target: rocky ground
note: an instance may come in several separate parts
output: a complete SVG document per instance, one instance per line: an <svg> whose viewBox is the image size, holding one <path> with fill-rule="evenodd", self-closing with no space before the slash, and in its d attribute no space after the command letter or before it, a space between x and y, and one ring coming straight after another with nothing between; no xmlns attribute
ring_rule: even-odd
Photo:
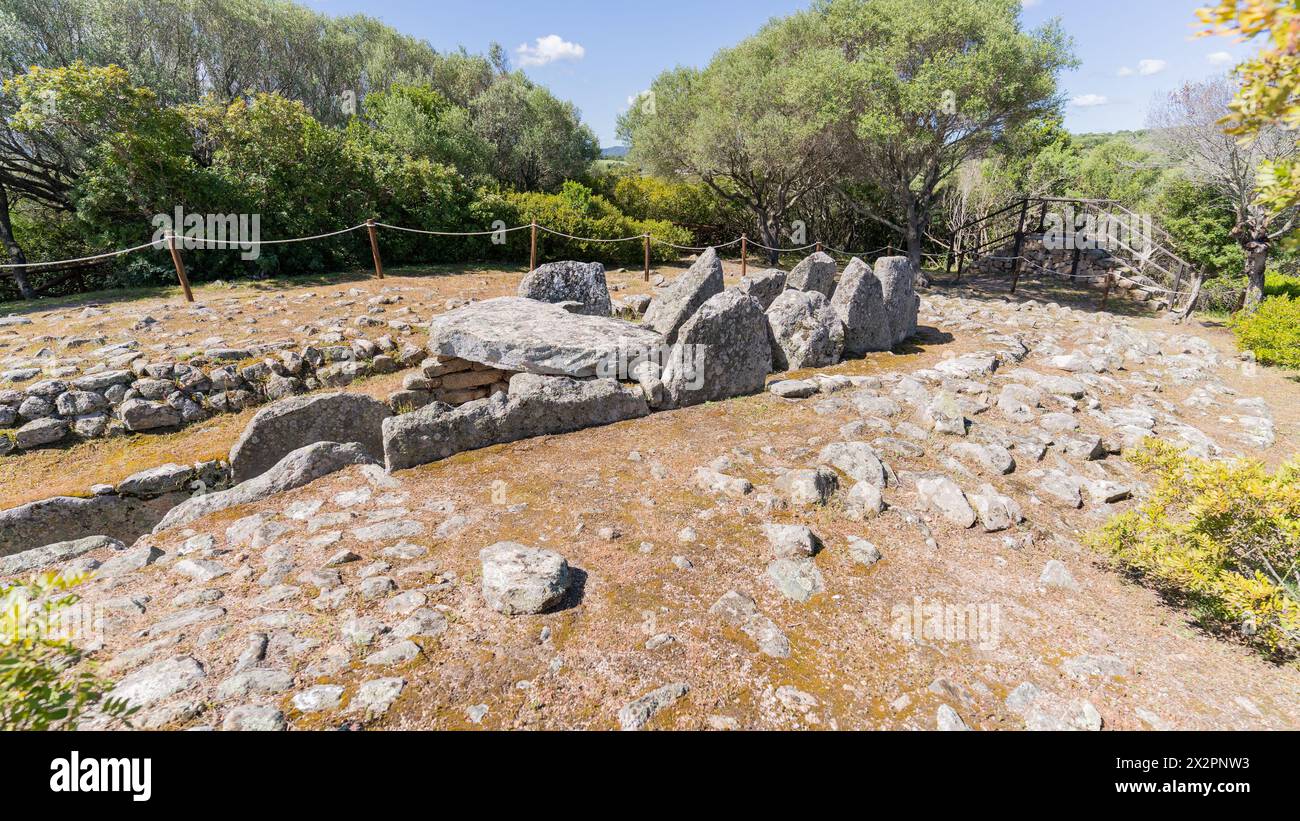
<svg viewBox="0 0 1300 821"><path fill-rule="evenodd" d="M897 351L775 378L775 392L667 412L606 427L488 448L389 476L374 466L353 466L301 488L146 537L128 551L92 550L67 565L98 570L83 593L103 632L93 660L141 710L136 726L173 728L906 729L1294 729L1300 726L1300 669L1272 663L1231 638L1198 629L1188 613L1121 575L1081 544L1081 536L1144 491L1122 452L1151 434L1207 455L1243 455L1278 462L1300 451L1299 383L1237 357L1224 330L1196 323L1178 328L1122 302L1096 314L1096 294L1029 282L1009 301L1000 281L924 292L920 334ZM461 283L487 297L509 292L510 274L437 279L438 296ZM648 293L638 274L611 276L613 287ZM407 287L402 280L358 288Z"/></svg>

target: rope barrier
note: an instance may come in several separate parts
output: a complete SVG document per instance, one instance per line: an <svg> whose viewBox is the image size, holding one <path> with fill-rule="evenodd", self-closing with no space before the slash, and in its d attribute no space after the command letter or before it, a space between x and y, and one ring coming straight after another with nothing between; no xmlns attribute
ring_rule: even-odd
<svg viewBox="0 0 1300 821"><path fill-rule="evenodd" d="M705 246L697 247L676 245L652 236L651 239L652 243L685 251L702 252L713 246L714 250L730 247L741 243L745 238L738 238L729 242L712 246Z"/></svg>
<svg viewBox="0 0 1300 821"><path fill-rule="evenodd" d="M749 244L757 248L771 252L780 253L795 253L818 247L817 243L809 244L804 246L793 248L772 248L753 241L749 239Z"/></svg>
<svg viewBox="0 0 1300 821"><path fill-rule="evenodd" d="M465 237L488 236L530 229L532 224L485 231L458 232L429 230L395 225L381 222L359 224L334 231L309 236L270 240L251 240L245 241L198 238L172 235L179 245L197 244L201 248L246 248L305 242L329 238L366 228L375 227L416 234L449 237ZM682 251L702 252L711 247L718 251L746 242L755 248L776 253L795 253L817 248L818 242L791 248L773 248L743 237L711 246L689 246L679 245L645 234L613 239L576 236L537 224L538 230L574 241L608 244L648 240L652 243ZM69 265L116 257L145 249L168 250L166 238L123 249L84 257L52 261L0 264L0 269L35 268ZM890 246L863 252L853 252L822 246L825 251L845 256L872 256L888 250ZM935 258L939 255L922 255Z"/></svg>
<svg viewBox="0 0 1300 821"><path fill-rule="evenodd" d="M154 246L155 242L149 242L135 247L90 256L66 260L43 262L35 262L19 264L8 264L0 265L0 269L23 268L72 264L115 257Z"/></svg>
<svg viewBox="0 0 1300 821"><path fill-rule="evenodd" d="M404 232L438 236L488 236L500 233L508 233L530 228L532 225L526 225L489 231L469 232L451 232L435 231L398 226L376 221L375 226Z"/></svg>

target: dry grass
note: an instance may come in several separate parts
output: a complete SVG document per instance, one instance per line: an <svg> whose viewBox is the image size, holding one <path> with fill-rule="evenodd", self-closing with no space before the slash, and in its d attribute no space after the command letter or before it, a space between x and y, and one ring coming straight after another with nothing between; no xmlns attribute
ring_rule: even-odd
<svg viewBox="0 0 1300 821"><path fill-rule="evenodd" d="M169 463L190 464L201 461L225 458L247 424L260 408L253 407L236 414L221 415L177 431L162 433L142 433L88 440L64 447L41 449L0 458L0 510L53 496L87 496L93 484L114 484L137 472ZM391 374L358 381L347 389L382 399L400 387L402 374Z"/></svg>

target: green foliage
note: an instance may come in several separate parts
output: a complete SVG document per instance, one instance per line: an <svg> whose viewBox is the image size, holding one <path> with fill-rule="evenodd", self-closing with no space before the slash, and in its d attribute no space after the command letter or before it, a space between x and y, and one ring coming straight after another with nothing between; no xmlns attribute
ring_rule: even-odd
<svg viewBox="0 0 1300 821"><path fill-rule="evenodd" d="M534 221L565 234L602 239L616 239L651 234L654 238L677 245L691 245L691 233L662 220L639 220L626 216L604 198L577 183L569 182L560 194L513 192L505 194L501 203L501 212L511 224L526 224ZM538 231L538 256L544 260L567 259L599 260L629 266L640 266L644 259L644 245L638 242L616 243L582 242ZM678 258L679 253L661 244L651 243L651 262L663 263ZM513 243L527 243L527 232L511 234Z"/></svg>
<svg viewBox="0 0 1300 821"><path fill-rule="evenodd" d="M828 40L823 16L807 12L772 22L736 47L719 53L704 70L681 68L662 73L646 95L620 119L620 133L632 146L630 161L664 177L705 183L717 195L745 208L769 245L779 241L789 213L811 193L843 175L846 170L845 140L852 121L851 102L837 73L843 63Z"/></svg>
<svg viewBox="0 0 1300 821"><path fill-rule="evenodd" d="M1115 138L1101 143L1081 154L1075 178L1067 189L1069 196L1115 200L1133 210L1145 211L1149 198L1161 177L1159 163L1153 155L1124 138Z"/></svg>
<svg viewBox="0 0 1300 821"><path fill-rule="evenodd" d="M495 204L479 204L475 191L501 185L552 192L566 180L583 178L598 151L594 135L574 107L505 67L503 51L495 45L486 57L459 50L445 55L366 16L333 18L283 0L151 0L145 16L136 0L9 0L0 6L0 66L8 79L0 96L0 193L10 204L14 238L30 261L57 260L142 244L162 228L157 214L258 215L262 239L292 238L334 231L373 216L387 222L446 230L489 230ZM186 250L192 279L310 272L369 263L365 234L350 234L307 243L264 246L253 263L226 249ZM86 269L61 289L168 283L174 276L166 251L147 251ZM385 252L394 263L495 257L501 250L485 241L402 237L385 238ZM36 288L64 278L67 272L44 269L26 272ZM16 295L15 280L0 275L0 300Z"/></svg>
<svg viewBox="0 0 1300 821"><path fill-rule="evenodd" d="M260 234L266 238L299 237L329 232L361 221L367 207L356 166L346 151L342 134L315 121L303 104L272 94L259 94L250 101L239 99L227 105L216 101L182 108L197 137L199 154L207 160L215 197L210 202L193 204L190 209L206 213L260 213ZM264 247L256 261L262 273L315 272L356 262L364 251L356 237L345 235L315 242ZM237 265L237 255L224 250L195 252Z"/></svg>
<svg viewBox="0 0 1300 821"><path fill-rule="evenodd" d="M599 154L598 142L590 128L583 124L575 107L570 103L558 100L545 89L532 83L520 72L499 77L488 89L471 103L470 111L479 135L492 146L491 171L500 181L526 191L553 190L565 180L582 176Z"/></svg>
<svg viewBox="0 0 1300 821"><path fill-rule="evenodd" d="M372 92L365 99L362 114L348 122L347 137L349 142L364 146L373 153L428 161L451 166L466 177L473 177L486 172L492 147L476 133L466 109L455 105L433 87L425 85L396 85L387 91Z"/></svg>
<svg viewBox="0 0 1300 821"><path fill-rule="evenodd" d="M1095 547L1110 554L1125 568L1135 572L1165 590L1187 599L1207 625L1238 628L1267 650L1293 654L1300 644L1300 490L1300 463L1292 463L1270 474L1257 462L1214 462L1187 457L1181 450L1159 440L1150 440L1130 458L1155 484L1149 499L1137 509L1118 515L1088 538Z"/></svg>
<svg viewBox="0 0 1300 821"><path fill-rule="evenodd" d="M1180 256L1195 265L1209 277L1224 277L1241 278L1245 263L1245 255L1239 243L1230 235L1235 222L1232 212L1224 207L1212 189L1208 186L1192 182L1179 173L1168 177L1155 201L1155 212L1161 225L1175 239ZM1244 289L1244 278L1235 287Z"/></svg>
<svg viewBox="0 0 1300 821"><path fill-rule="evenodd" d="M24 583L0 584L0 731L74 729L83 713L92 706L106 716L123 719L135 712L126 702L104 697L110 686L81 665L83 654L67 637L69 608L78 602L78 597L69 591L85 578L45 574Z"/></svg>
<svg viewBox="0 0 1300 821"><path fill-rule="evenodd" d="M1232 327L1240 346L1255 353L1258 363L1300 370L1300 295L1280 295L1266 298L1255 312L1243 312L1234 318ZM1280 287L1295 287L1294 285L1280 283Z"/></svg>
<svg viewBox="0 0 1300 821"><path fill-rule="evenodd" d="M669 221L695 229L742 224L745 218L743 212L732 203L720 199L703 184L682 182L630 173L622 173L606 179L603 193L621 210L633 218Z"/></svg>
<svg viewBox="0 0 1300 821"><path fill-rule="evenodd" d="M1277 273L1270 273L1266 276L1265 291L1265 296L1288 296L1300 300L1300 276Z"/></svg>

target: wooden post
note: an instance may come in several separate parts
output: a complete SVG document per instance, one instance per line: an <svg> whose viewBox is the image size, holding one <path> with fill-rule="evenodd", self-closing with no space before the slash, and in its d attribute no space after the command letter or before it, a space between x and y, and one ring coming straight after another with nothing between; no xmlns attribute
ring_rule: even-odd
<svg viewBox="0 0 1300 821"><path fill-rule="evenodd" d="M530 262L530 272L536 269L537 251L537 224L534 219L531 224Z"/></svg>
<svg viewBox="0 0 1300 821"><path fill-rule="evenodd" d="M176 243L176 238L174 234L169 232L166 237L174 265L187 302L194 302L192 292L180 253Z"/></svg>
<svg viewBox="0 0 1300 821"><path fill-rule="evenodd" d="M950 238L945 260L945 273L952 273L953 255L957 240L957 235L955 232Z"/></svg>
<svg viewBox="0 0 1300 821"><path fill-rule="evenodd" d="M954 252L956 256L957 268L956 276L954 280L954 284L959 283L963 274L964 264L964 236L955 238L955 245Z"/></svg>
<svg viewBox="0 0 1300 821"><path fill-rule="evenodd" d="M650 234L646 233L643 238L644 242L644 273L643 280L648 282L650 273Z"/></svg>
<svg viewBox="0 0 1300 821"><path fill-rule="evenodd" d="M1014 261L1013 275L1010 293L1015 294L1022 267L1020 259L1025 236L1024 232L1029 202L1028 198L1023 198L1021 207L1013 255Z"/></svg>
<svg viewBox="0 0 1300 821"><path fill-rule="evenodd" d="M377 239L377 235L374 218L371 218L366 221L371 247L375 271L377 278L384 279L384 273Z"/></svg>
<svg viewBox="0 0 1300 821"><path fill-rule="evenodd" d="M742 268L742 277L747 274L747 235L742 235L741 242Z"/></svg>
<svg viewBox="0 0 1300 821"><path fill-rule="evenodd" d="M821 253L823 249L822 247L822 243L820 241L816 243L816 251L817 253Z"/></svg>
<svg viewBox="0 0 1300 821"><path fill-rule="evenodd" d="M1077 240L1074 241L1075 246L1072 253L1072 258L1070 274L1071 283L1077 277L1078 269L1081 259L1081 249L1078 247Z"/></svg>
<svg viewBox="0 0 1300 821"><path fill-rule="evenodd" d="M1105 310L1111 292L1114 275L1109 269L1106 274L1105 286L1101 301L1101 309Z"/></svg>

